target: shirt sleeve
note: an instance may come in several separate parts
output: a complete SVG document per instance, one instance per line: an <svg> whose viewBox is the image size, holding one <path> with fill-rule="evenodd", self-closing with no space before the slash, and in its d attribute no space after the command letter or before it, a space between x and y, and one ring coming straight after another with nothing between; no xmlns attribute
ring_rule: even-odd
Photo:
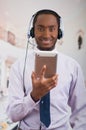
<svg viewBox="0 0 86 130"><path fill-rule="evenodd" d="M28 92L28 93L25 97L24 95L22 79L21 73L19 71L20 69L18 63L14 65L13 65L10 72L9 84L8 93L9 91L8 97L9 95L8 100L8 102L7 113L9 117L10 117L12 121L17 122L15 121L19 121L22 120L27 114L29 117L29 113L31 113L34 108L38 103L38 102L35 103L32 99L30 95L30 92Z"/></svg>
<svg viewBox="0 0 86 130"><path fill-rule="evenodd" d="M86 90L85 83L82 71L80 66L78 65L74 71L73 79L71 85L70 93L69 104L71 108L71 113L70 122L71 126L73 129L74 130L85 130L86 128Z"/></svg>

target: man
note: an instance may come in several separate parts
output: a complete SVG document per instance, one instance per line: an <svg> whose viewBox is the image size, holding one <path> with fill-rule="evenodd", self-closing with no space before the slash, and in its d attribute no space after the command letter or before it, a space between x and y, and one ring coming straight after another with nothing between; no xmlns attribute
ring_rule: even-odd
<svg viewBox="0 0 86 130"><path fill-rule="evenodd" d="M38 129L45 130L85 130L86 128L86 89L85 87L83 75L80 67L78 63L73 59L58 52L57 51L58 56L57 73L53 76L49 78L45 78L46 68L45 64L40 71L40 76L39 78L37 77L35 72L34 71L34 64L35 60L33 51L29 51L27 57L25 64L24 63L24 59L20 60L15 63L14 64L11 69L9 83L9 102L7 110L9 116L14 122L19 121L20 121L20 123L19 128L23 130L40 130ZM30 37L31 35L35 39L37 47L36 49L43 51L56 51L55 49L56 41L62 37L62 33L60 27L60 16L55 12L51 10L39 10L35 15L33 21L33 27L30 31ZM45 96L45 95L50 92L50 119L51 121L48 127L41 123L40 118L40 102L41 98ZM71 110L71 114L70 112L69 110Z"/></svg>

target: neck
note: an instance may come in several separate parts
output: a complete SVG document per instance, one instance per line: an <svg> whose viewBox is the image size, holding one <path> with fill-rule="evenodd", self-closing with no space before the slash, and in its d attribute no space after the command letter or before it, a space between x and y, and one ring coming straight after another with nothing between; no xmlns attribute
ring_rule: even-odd
<svg viewBox="0 0 86 130"><path fill-rule="evenodd" d="M38 49L42 51L51 51L55 49L55 46L53 46L50 48L44 48L37 46Z"/></svg>

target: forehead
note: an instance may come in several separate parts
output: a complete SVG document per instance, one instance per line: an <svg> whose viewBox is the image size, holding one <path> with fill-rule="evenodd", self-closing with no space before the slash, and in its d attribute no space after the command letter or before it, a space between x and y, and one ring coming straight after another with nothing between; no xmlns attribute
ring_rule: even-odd
<svg viewBox="0 0 86 130"><path fill-rule="evenodd" d="M55 16L52 14L41 14L37 16L37 19L35 24L37 25L41 24L39 25L46 25L44 26L51 25L57 25L57 20L56 16Z"/></svg>

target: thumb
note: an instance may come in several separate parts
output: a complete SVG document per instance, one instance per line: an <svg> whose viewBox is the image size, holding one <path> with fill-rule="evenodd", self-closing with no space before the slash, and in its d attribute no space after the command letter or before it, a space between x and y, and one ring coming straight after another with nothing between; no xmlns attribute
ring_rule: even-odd
<svg viewBox="0 0 86 130"><path fill-rule="evenodd" d="M36 77L35 73L33 71L31 76L32 80L34 80Z"/></svg>

